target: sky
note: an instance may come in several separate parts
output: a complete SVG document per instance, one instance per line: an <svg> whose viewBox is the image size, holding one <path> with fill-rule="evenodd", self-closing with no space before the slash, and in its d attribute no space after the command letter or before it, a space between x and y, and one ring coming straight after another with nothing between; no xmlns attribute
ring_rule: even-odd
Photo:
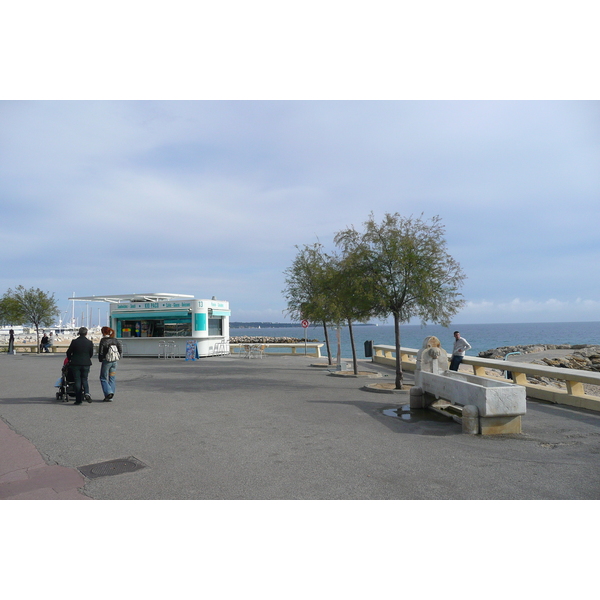
<svg viewBox="0 0 600 600"><path fill-rule="evenodd" d="M595 275L600 259L598 228L600 189L600 102L594 101L1 101L0 105L0 189L3 260L0 290L22 285L54 293L62 312L70 311L68 297L162 291L230 301L233 321L287 321L283 274L301 246L319 241L332 251L334 233L352 225L359 229L372 212L379 222L385 213L442 218L448 251L460 264L467 278L461 291L467 304L453 320L457 323L593 321L600 315L600 280Z"/></svg>
<svg viewBox="0 0 600 600"><path fill-rule="evenodd" d="M163 292L229 300L234 321L287 322L284 273L301 245L319 242L332 251L334 234L352 225L359 229L371 212L379 222L386 213L441 218L448 250L467 275L462 290L465 304L453 323L596 321L600 314L598 210L600 191L600 98L583 56L593 56L598 44L591 20L581 18L585 3L575 2L573 15L551 10L539 15L531 2L519 3L520 21L511 20L508 2L483 33L472 28L473 20L485 18L464 1L432 14L427 7L404 9L404 20L382 19L385 3L375 2L368 13L352 9L340 16L331 2L320 3L321 19L316 25L305 10L280 32L262 17L285 19L267 2L258 2L252 15L240 3L234 17L224 8L207 8L206 23L228 21L228 28L204 27L202 36L190 37L196 29L178 14L149 10L141 16L127 3L117 24L103 13L83 33L71 30L60 9L41 9L26 29L7 28L0 49L12 52L0 84L0 232L3 250L0 293L19 285L54 293L63 317L71 316L70 296ZM28 19L26 8L11 7L15 18ZM92 305L92 319L106 312L105 304ZM126 22L138 24L130 38L123 35ZM76 47L65 44L67 35L76 38ZM75 317L90 309L77 304ZM536 40L526 24L536 24Z"/></svg>

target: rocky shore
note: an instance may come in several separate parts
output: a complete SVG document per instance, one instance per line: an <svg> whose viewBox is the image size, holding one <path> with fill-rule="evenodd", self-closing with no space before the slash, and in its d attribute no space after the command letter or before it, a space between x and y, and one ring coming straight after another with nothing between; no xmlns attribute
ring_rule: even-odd
<svg viewBox="0 0 600 600"><path fill-rule="evenodd" d="M532 355L529 361L533 364L547 365L553 367L577 369L591 371L600 372L600 345L568 345L539 344L535 345L528 345L508 346L487 350L479 353L479 357L501 360L509 353L518 352L522 355ZM551 353L551 351L561 351L559 356L532 356L544 353ZM509 360L516 358L511 356Z"/></svg>

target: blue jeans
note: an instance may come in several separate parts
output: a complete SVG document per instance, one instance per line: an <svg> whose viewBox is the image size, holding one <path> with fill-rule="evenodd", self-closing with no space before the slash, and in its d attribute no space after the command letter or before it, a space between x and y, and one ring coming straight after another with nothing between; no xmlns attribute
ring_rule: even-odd
<svg viewBox="0 0 600 600"><path fill-rule="evenodd" d="M458 371L459 367L462 362L464 357L462 356L456 355L452 355L449 370Z"/></svg>
<svg viewBox="0 0 600 600"><path fill-rule="evenodd" d="M105 397L109 394L115 394L116 386L116 378L115 380L116 372L117 362L103 361L101 365L100 376L100 380L103 392Z"/></svg>

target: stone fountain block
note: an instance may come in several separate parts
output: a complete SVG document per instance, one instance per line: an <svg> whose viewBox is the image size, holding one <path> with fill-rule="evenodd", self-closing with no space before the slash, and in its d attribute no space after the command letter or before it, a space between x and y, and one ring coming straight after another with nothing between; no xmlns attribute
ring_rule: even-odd
<svg viewBox="0 0 600 600"><path fill-rule="evenodd" d="M493 380L486 378L453 371L445 371L441 373L421 372L421 385L426 392L434 396L462 406L472 405L478 408L480 417L499 417L518 416L526 413L526 389L522 386L507 382Z"/></svg>
<svg viewBox="0 0 600 600"><path fill-rule="evenodd" d="M455 371L448 370L448 356L435 336L425 337L422 347L417 354L415 377L415 385L420 395L411 396L411 407L421 403L424 408L433 403L427 397L449 402L453 405L468 407L469 423L463 423L466 432L475 433L477 428L482 435L521 433L521 416L526 413L526 388L510 382L501 381Z"/></svg>

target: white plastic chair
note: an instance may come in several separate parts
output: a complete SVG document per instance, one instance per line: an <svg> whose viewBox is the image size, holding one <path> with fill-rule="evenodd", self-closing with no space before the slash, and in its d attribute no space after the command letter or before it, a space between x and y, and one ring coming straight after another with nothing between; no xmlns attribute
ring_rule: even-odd
<svg viewBox="0 0 600 600"><path fill-rule="evenodd" d="M165 358L178 358L179 356L178 347L176 342L170 341L171 342L166 342L165 354Z"/></svg>
<svg viewBox="0 0 600 600"><path fill-rule="evenodd" d="M265 345L259 345L255 344L250 346L250 354L249 358L258 357L262 359L264 355L264 351L266 347Z"/></svg>
<svg viewBox="0 0 600 600"><path fill-rule="evenodd" d="M160 341L158 347L159 347L158 358L167 358L167 346L169 342L164 341Z"/></svg>

